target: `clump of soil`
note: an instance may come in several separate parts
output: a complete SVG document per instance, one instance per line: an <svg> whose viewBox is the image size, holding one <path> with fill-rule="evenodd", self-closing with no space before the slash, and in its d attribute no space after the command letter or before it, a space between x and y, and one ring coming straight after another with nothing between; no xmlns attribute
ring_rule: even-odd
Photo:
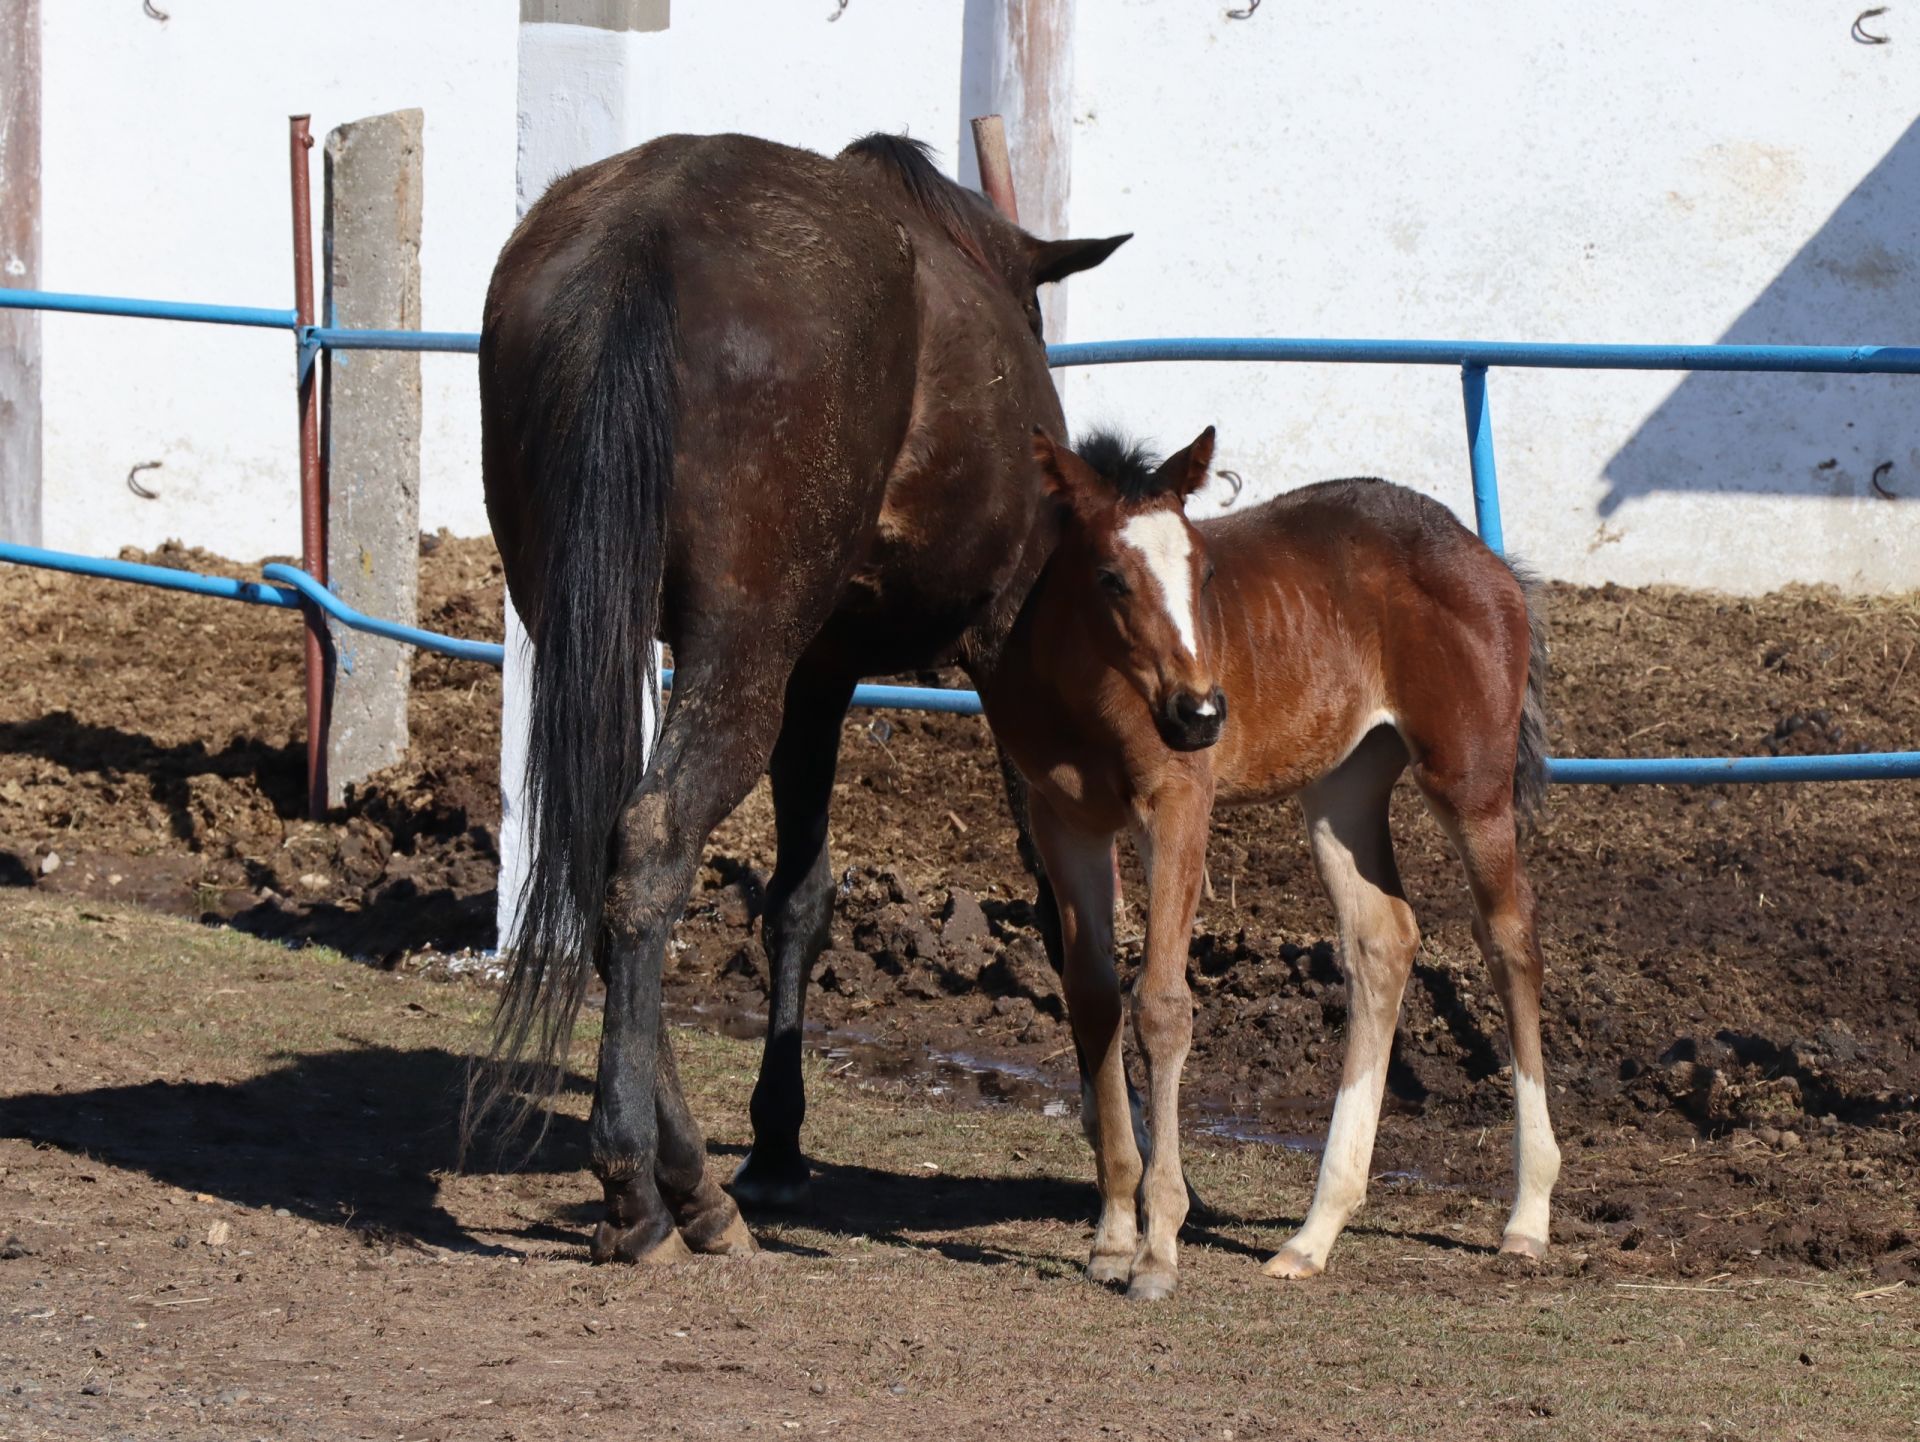
<svg viewBox="0 0 1920 1442"><path fill-rule="evenodd" d="M1526 861L1546 919L1549 1082L1567 1161L1561 1215L1578 1237L1704 1267L1733 1257L1920 1275L1909 1182L1920 1159L1920 1014L1907 920L1920 890L1920 796L1909 783L1699 789L1558 787ZM281 938L318 940L377 961L443 971L436 955L493 944L499 677L488 668L424 655L416 660L410 760L371 781L326 822L305 821L298 623L285 613L0 567L12 665L0 708L0 882L127 899ZM847 718L834 814L840 901L808 1004L825 1034L903 1056L966 1055L1071 1084L1073 1055L1060 994L1034 928L989 736L977 719L855 712ZM1920 742L1920 600L1857 600L1809 588L1744 600L1671 589L1548 588L1558 754L1795 753L1896 749ZM1198 1012L1187 1094L1202 1123L1268 1139L1317 1134L1338 1081L1345 1005L1330 921L1291 805L1220 814L1191 967ZM1470 932L1458 868L1409 791L1396 811L1403 873L1426 935L1398 1034L1378 1170L1413 1167L1430 1180L1494 1191L1507 1185L1504 1024ZM770 803L763 785L720 830L675 947L668 987L680 1012L739 1029L764 1010L767 965L756 925L773 859ZM488 542L440 538L422 554L422 624L459 635L499 637L500 569ZM146 559L230 575L253 571L210 555L170 548ZM1129 859L1122 935L1138 949L1140 878Z"/></svg>
<svg viewBox="0 0 1920 1442"><path fill-rule="evenodd" d="M499 680L493 669L423 653L414 659L410 760L380 775L323 824L307 821L300 620L288 612L12 567L0 568L0 599L12 634L8 692L0 708L0 879L133 900L165 911L224 919L267 937L323 940L359 955L392 958L423 947L490 945L497 860ZM432 630L498 640L503 583L490 543L428 540L421 570L420 624ZM228 576L254 576L258 569L175 544L152 553L125 551L122 558Z"/></svg>

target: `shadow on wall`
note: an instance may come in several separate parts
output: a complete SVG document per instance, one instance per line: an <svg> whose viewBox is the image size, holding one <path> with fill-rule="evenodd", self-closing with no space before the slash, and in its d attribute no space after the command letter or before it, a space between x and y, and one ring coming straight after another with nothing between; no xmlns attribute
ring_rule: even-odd
<svg viewBox="0 0 1920 1442"><path fill-rule="evenodd" d="M1611 459L1603 472L1611 485L1597 507L1604 517L1631 499L1655 492L1731 492L1842 498L1920 499L1920 377L1711 373L1688 374ZM1719 340L1744 344L1920 344L1920 122L1916 121Z"/></svg>

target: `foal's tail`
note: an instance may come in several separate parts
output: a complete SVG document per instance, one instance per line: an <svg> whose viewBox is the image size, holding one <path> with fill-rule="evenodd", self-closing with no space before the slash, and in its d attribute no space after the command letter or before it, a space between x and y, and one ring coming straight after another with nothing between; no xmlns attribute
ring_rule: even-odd
<svg viewBox="0 0 1920 1442"><path fill-rule="evenodd" d="M511 972L496 1010L489 1066L473 1078L463 1119L463 1143L503 1103L506 1137L520 1133L557 1091L565 1072L571 1034L601 947L603 912L619 816L644 775L659 677L656 648L666 554L666 516L675 456L677 314L664 237L652 227L580 264L546 300L540 332L526 363L524 391L511 399L536 575L528 576L535 614L525 618L534 638L526 793L530 855L515 934L501 939L511 955Z"/></svg>
<svg viewBox="0 0 1920 1442"><path fill-rule="evenodd" d="M1522 835L1530 832L1543 811L1546 802L1547 716L1545 697L1549 650L1543 591L1539 578L1519 563L1508 558L1506 564L1524 591L1529 627L1529 659L1527 684L1518 733L1513 783L1513 795L1516 824Z"/></svg>

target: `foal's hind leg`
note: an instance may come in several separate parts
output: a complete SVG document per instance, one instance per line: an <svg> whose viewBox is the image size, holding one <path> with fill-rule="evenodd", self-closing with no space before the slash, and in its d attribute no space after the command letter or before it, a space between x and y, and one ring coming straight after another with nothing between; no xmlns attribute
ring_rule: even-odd
<svg viewBox="0 0 1920 1442"><path fill-rule="evenodd" d="M762 1063L750 1107L755 1140L730 1184L734 1197L751 1206L793 1206L805 1199L810 1177L799 1139L806 1108L802 1065L805 994L812 968L829 939L834 887L828 842L829 810L844 719L853 683L822 679L796 670L788 685L783 725L769 766L775 815L777 855L763 928L771 982L768 1023Z"/></svg>
<svg viewBox="0 0 1920 1442"><path fill-rule="evenodd" d="M667 1047L660 1016L662 960L671 929L684 908L707 836L750 789L770 751L778 713L777 696L758 697L738 685L724 689L724 709L703 677L682 666L655 759L624 810L616 835L616 861L607 901L606 1001L595 1096L589 1127L590 1164L606 1190L607 1216L596 1231L591 1250L595 1261L661 1260L685 1254L686 1244L675 1231L677 1219L662 1197L656 1169L660 1160L662 1052ZM704 1171L704 1148L684 1107L670 1105L679 1088L669 1080L667 1118L677 1126L674 1171L686 1196L694 1162ZM717 1237L725 1235L731 1219L712 1213L705 1222Z"/></svg>
<svg viewBox="0 0 1920 1442"><path fill-rule="evenodd" d="M1404 749L1392 732L1378 731L1339 768L1302 795L1315 863L1337 914L1348 989L1348 1037L1341 1086L1336 1099L1314 1198L1301 1228L1264 1267L1269 1276L1307 1278L1324 1270L1331 1247L1365 1194L1392 1043L1402 997L1418 942L1418 928L1403 893L1393 855L1388 812L1391 787L1404 765Z"/></svg>
<svg viewBox="0 0 1920 1442"><path fill-rule="evenodd" d="M1560 1155L1548 1111L1540 1028L1543 961L1537 934L1534 899L1519 860L1509 777L1500 773L1453 781L1424 764L1415 772L1431 807L1462 859L1475 909L1474 931L1499 993L1507 1019L1516 1113L1515 1140L1516 1195L1500 1251L1535 1258L1543 1257L1549 1240L1550 1193L1559 1175Z"/></svg>

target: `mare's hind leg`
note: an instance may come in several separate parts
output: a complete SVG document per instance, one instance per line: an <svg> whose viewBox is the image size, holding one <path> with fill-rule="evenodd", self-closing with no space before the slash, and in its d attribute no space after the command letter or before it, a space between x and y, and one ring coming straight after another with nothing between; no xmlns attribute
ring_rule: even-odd
<svg viewBox="0 0 1920 1442"><path fill-rule="evenodd" d="M1268 1275L1297 1279L1319 1274L1348 1218L1364 1199L1397 1016L1418 942L1418 928L1404 896L1393 855L1388 812L1390 791L1405 762L1405 749L1392 731L1380 730L1368 738L1342 766L1302 795L1316 867L1337 913L1343 965L1348 983L1348 1038L1343 1070L1313 1201L1301 1228L1265 1266Z"/></svg>
<svg viewBox="0 0 1920 1442"><path fill-rule="evenodd" d="M695 1252L745 1257L759 1250L735 1203L708 1170L704 1136L684 1098L670 1041L663 1022L657 1050L656 1090L657 1154L655 1176L660 1193L673 1215L680 1238Z"/></svg>
<svg viewBox="0 0 1920 1442"><path fill-rule="evenodd" d="M1514 1205L1502 1239L1501 1252L1536 1258L1544 1256L1549 1236L1550 1193L1559 1175L1560 1155L1549 1118L1540 1030L1540 1003L1544 963L1537 935L1534 899L1519 860L1510 778L1497 768L1462 779L1444 775L1431 755L1414 773L1434 813L1450 837L1464 865L1475 910L1474 931L1503 1004L1508 1026L1516 1115L1514 1143L1516 1182Z"/></svg>
<svg viewBox="0 0 1920 1442"><path fill-rule="evenodd" d="M1063 984L1076 1047L1092 1079L1097 1125L1094 1136L1097 1179L1103 1205L1089 1260L1089 1276L1097 1282L1121 1282L1129 1277L1138 1242L1136 1193L1142 1177L1142 1162L1131 1124L1122 1045L1122 997L1113 962L1113 880L1110 836L1094 836L1070 830L1039 797L1032 800L1033 836L1058 898L1065 961Z"/></svg>
<svg viewBox="0 0 1920 1442"><path fill-rule="evenodd" d="M768 1024L761 1068L750 1105L754 1137L752 1147L730 1184L734 1197L751 1206L794 1206L805 1200L810 1175L799 1141L806 1110L802 1058L805 993L813 966L829 939L834 887L828 841L829 809L844 719L853 683L825 680L797 671L788 683L784 719L769 767L775 816L777 856L763 929L771 983Z"/></svg>
<svg viewBox="0 0 1920 1442"><path fill-rule="evenodd" d="M778 695L759 696L735 683L719 688L683 664L656 755L622 814L615 836L616 860L607 898L606 1003L595 1096L589 1127L590 1162L606 1193L607 1217L596 1230L591 1249L595 1261L665 1260L687 1251L658 1183L663 1095L668 1098L667 1119L692 1130L674 1129L675 1173L682 1196L692 1195L699 1183L688 1184L695 1161L704 1173L704 1149L683 1106L671 1106L677 1083L660 1092L665 1041L660 1014L662 960L671 929L684 908L707 836L748 791L765 764L777 725ZM722 1236L731 1220L714 1214L707 1221Z"/></svg>

